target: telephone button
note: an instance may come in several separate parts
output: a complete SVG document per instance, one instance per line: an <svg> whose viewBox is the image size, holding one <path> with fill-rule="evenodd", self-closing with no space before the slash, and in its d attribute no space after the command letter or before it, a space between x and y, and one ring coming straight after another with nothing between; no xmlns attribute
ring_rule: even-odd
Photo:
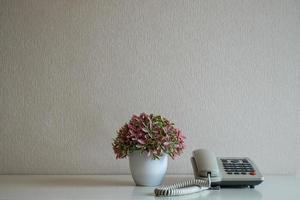
<svg viewBox="0 0 300 200"><path fill-rule="evenodd" d="M241 172L242 175L246 175L246 173L245 172Z"/></svg>
<svg viewBox="0 0 300 200"><path fill-rule="evenodd" d="M225 167L225 169L234 169L236 168L230 167Z"/></svg>
<svg viewBox="0 0 300 200"><path fill-rule="evenodd" d="M253 167L249 164L242 164L242 166L247 167Z"/></svg>
<svg viewBox="0 0 300 200"><path fill-rule="evenodd" d="M251 171L253 172L248 173L253 176L257 174L256 173L255 171Z"/></svg>
<svg viewBox="0 0 300 200"><path fill-rule="evenodd" d="M238 172L233 173L236 175L237 175L241 174Z"/></svg>

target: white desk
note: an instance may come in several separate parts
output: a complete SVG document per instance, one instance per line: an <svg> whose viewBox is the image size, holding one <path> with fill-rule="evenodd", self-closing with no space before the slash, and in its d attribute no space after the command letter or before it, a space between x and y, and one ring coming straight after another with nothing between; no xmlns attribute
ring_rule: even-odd
<svg viewBox="0 0 300 200"><path fill-rule="evenodd" d="M169 200L174 199L178 200L183 199L206 199L213 200L232 199L230 200L239 199L250 200L263 199L273 200L280 199L300 199L300 178L288 176L266 176L265 181L254 189L249 189L245 188L241 189L222 189L218 191L206 191L190 195L169 198L161 197L155 197L153 193L154 187L136 187L133 182L131 176L125 175L88 175L90 176L82 175L29 175L0 175L0 199L20 199L24 200L31 199L89 199L89 200L96 199L120 199L124 200L129 199L167 199ZM194 178L191 176L167 176L164 183L168 184L184 180L188 178Z"/></svg>

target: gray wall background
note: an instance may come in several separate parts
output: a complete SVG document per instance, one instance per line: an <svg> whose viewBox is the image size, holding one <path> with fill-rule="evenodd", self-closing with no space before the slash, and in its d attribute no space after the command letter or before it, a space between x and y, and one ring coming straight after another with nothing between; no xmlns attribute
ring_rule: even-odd
<svg viewBox="0 0 300 200"><path fill-rule="evenodd" d="M111 145L116 130L128 120L132 114L143 112L161 114L170 119L185 133L187 147L183 155L175 160L169 159L168 173L192 173L189 157L194 148L207 148L219 155L250 156L265 174L300 174L300 15L300 1L251 0L247 1L228 0L222 1L213 0L207 1L118 1L18 0L0 0L0 45L1 49L0 76L0 174L116 174L129 173L128 160L115 160Z"/></svg>

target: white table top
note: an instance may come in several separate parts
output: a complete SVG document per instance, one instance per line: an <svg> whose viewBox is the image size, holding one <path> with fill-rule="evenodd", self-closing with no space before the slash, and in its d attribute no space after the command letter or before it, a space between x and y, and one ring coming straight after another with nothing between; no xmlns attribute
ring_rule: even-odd
<svg viewBox="0 0 300 200"><path fill-rule="evenodd" d="M250 200L261 199L268 199L272 200L281 199L300 199L300 177L284 176L266 176L265 181L254 189L242 188L244 189L222 189L218 191L206 191L189 195L169 198L161 197L155 197L153 193L154 187L136 187L130 175L0 175L0 199L20 199L24 200L29 199L90 199L88 200L97 199L120 199L124 200L131 199L167 199L169 200L174 199L178 200L185 199L206 199L213 200L232 199L230 200L239 199ZM184 176L170 175L165 178L165 184L169 184L188 179L194 176Z"/></svg>

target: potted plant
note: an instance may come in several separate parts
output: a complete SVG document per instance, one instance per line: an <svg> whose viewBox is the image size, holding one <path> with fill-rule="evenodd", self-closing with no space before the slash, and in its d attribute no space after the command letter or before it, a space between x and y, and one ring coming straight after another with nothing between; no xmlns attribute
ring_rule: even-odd
<svg viewBox="0 0 300 200"><path fill-rule="evenodd" d="M151 186L161 185L167 169L168 155L173 159L177 156L181 154L184 148L184 141L185 137L180 130L174 127L174 124L165 118L159 115L141 113L139 116L133 115L129 122L124 125L117 131L117 135L112 144L116 159L120 159L129 157L129 162L131 173L136 185Z"/></svg>

